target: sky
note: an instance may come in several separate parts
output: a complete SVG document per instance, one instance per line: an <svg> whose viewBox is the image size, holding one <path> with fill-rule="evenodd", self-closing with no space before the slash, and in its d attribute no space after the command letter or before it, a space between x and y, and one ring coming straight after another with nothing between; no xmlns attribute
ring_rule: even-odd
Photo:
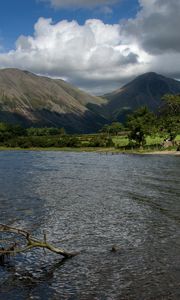
<svg viewBox="0 0 180 300"><path fill-rule="evenodd" d="M61 78L81 88L94 94L103 94L119 88L140 74L152 71L180 80L180 0L0 0L0 68L18 68L54 78Z"/></svg>

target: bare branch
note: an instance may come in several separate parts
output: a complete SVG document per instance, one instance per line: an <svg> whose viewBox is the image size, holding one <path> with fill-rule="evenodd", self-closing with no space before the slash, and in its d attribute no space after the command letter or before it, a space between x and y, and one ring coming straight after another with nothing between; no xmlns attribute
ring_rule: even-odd
<svg viewBox="0 0 180 300"><path fill-rule="evenodd" d="M61 255L65 257L65 258L69 258L74 256L78 254L76 251L76 253L72 253L68 252L61 248L53 246L53 245L48 243L46 239L46 235L44 232L43 241L36 239L28 232L24 230L12 227L2 224L0 224L0 232L6 232L16 234L22 236L26 239L26 246L23 248L16 248L17 245L15 244L9 248L7 249L0 249L0 254L3 255L8 255L20 253L29 251L30 250L33 248L40 248L47 249L53 252Z"/></svg>

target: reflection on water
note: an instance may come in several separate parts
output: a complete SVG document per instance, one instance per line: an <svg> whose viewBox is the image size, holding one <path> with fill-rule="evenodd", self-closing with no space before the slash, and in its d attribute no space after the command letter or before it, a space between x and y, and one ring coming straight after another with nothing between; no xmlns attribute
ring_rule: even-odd
<svg viewBox="0 0 180 300"><path fill-rule="evenodd" d="M45 228L50 241L71 251L80 250L81 254L69 260L61 260L57 255L37 250L13 258L10 262L0 269L0 299L64 299L78 300L160 299L180 299L179 288L180 269L178 266L179 258L180 229L179 206L180 184L179 157L162 156L114 155L107 155L91 153L35 152L6 152L0 152L0 222L27 229L40 238ZM112 245L116 245L118 252L111 252Z"/></svg>

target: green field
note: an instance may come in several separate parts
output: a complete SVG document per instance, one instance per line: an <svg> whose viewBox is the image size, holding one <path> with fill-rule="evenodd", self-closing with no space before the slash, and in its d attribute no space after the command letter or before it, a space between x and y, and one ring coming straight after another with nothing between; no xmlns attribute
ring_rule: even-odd
<svg viewBox="0 0 180 300"><path fill-rule="evenodd" d="M147 136L146 139L146 146L159 145L163 142L164 138L157 135L155 136ZM120 147L124 147L128 145L128 140L127 136L115 136L112 138L114 143L117 148L117 146ZM177 135L176 140L176 141L180 141L180 135Z"/></svg>

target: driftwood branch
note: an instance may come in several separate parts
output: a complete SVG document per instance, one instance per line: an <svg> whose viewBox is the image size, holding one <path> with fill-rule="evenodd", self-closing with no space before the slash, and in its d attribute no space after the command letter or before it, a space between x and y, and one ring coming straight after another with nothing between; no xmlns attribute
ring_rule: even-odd
<svg viewBox="0 0 180 300"><path fill-rule="evenodd" d="M0 232L4 232L11 233L21 236L26 239L26 244L24 248L17 248L17 244L15 243L10 247L6 249L2 248L0 248L0 255L4 256L5 255L7 256L28 251L29 251L34 248L40 248L47 249L57 254L59 254L65 257L65 258L69 258L74 256L78 254L76 251L76 253L72 253L68 252L61 248L56 247L51 244L47 242L46 234L44 232L43 241L37 239L33 237L32 236L29 232L25 231L26 230L19 229L12 227L6 225L0 224Z"/></svg>

